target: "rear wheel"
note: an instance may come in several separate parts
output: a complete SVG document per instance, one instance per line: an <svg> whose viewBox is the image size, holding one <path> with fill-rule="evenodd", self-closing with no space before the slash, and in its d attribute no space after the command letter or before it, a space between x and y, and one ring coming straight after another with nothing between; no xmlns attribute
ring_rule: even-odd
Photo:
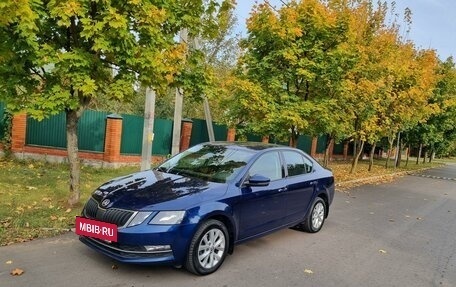
<svg viewBox="0 0 456 287"><path fill-rule="evenodd" d="M317 197L313 203L312 206L311 210L309 214L305 220L301 224L301 228L305 231L311 233L315 233L319 231L322 227L324 223L326 216L326 205L325 201L321 198Z"/></svg>
<svg viewBox="0 0 456 287"><path fill-rule="evenodd" d="M223 223L217 220L208 220L200 226L191 241L187 257L186 268L191 272L198 275L206 275L215 272L222 264L227 254L229 241L229 234L227 229Z"/></svg>

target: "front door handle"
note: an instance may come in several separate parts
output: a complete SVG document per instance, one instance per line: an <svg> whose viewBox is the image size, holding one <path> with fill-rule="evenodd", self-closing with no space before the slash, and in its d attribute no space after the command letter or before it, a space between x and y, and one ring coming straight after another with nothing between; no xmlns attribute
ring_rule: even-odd
<svg viewBox="0 0 456 287"><path fill-rule="evenodd" d="M316 180L314 181L309 182L310 185L317 185L318 181Z"/></svg>
<svg viewBox="0 0 456 287"><path fill-rule="evenodd" d="M278 192L282 192L287 191L287 187L282 188L278 189Z"/></svg>

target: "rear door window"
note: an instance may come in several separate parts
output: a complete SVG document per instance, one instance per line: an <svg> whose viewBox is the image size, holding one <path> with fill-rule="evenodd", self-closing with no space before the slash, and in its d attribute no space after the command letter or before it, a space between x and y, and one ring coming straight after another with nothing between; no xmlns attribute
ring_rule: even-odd
<svg viewBox="0 0 456 287"><path fill-rule="evenodd" d="M308 159L299 153L298 152L290 151L285 151L284 150L283 155L288 176L294 176L309 173L312 171L312 162Z"/></svg>

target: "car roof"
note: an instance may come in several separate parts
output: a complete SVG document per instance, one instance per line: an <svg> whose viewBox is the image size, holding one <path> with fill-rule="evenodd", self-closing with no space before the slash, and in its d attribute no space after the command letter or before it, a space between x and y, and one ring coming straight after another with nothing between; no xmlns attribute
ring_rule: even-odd
<svg viewBox="0 0 456 287"><path fill-rule="evenodd" d="M202 143L202 145L224 146L228 148L235 148L246 149L257 152L267 149L276 148L281 148L294 149L283 145L257 142L237 142L217 141L213 141L215 142L210 142Z"/></svg>

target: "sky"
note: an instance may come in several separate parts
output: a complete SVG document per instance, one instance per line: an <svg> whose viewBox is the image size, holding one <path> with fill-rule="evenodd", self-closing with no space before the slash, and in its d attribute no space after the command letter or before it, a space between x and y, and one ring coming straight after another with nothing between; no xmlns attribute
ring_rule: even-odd
<svg viewBox="0 0 456 287"><path fill-rule="evenodd" d="M450 56L456 57L456 0L396 0L396 12L402 15L406 6L412 10L412 23L410 32L408 38L414 42L417 48L428 49L435 49L441 60L445 60ZM247 34L245 22L248 17L255 0L237 0L236 14L238 18L238 26L236 30L244 36ZM270 4L278 8L282 5L280 0L269 0ZM264 0L258 0L260 3Z"/></svg>

